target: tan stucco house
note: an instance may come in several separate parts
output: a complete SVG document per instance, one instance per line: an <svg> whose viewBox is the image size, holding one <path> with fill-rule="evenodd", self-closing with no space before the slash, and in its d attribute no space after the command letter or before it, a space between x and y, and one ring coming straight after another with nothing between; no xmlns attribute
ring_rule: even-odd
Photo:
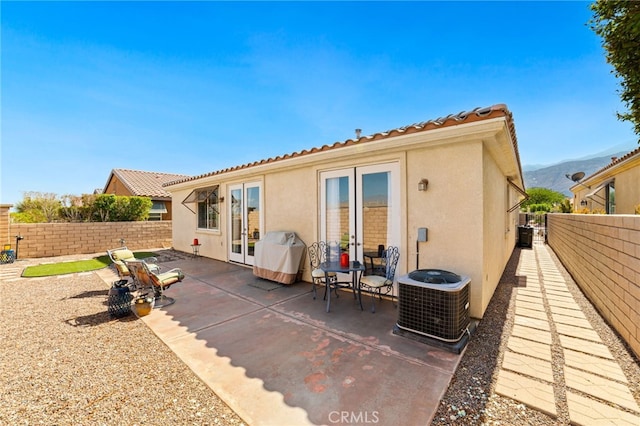
<svg viewBox="0 0 640 426"><path fill-rule="evenodd" d="M610 214L635 214L636 207L640 205L640 147L619 158L612 158L611 163L573 185L570 189L574 195L574 211L580 211L587 208L590 212L596 212Z"/></svg>
<svg viewBox="0 0 640 426"><path fill-rule="evenodd" d="M188 252L196 237L201 245L199 254L220 260L250 265L254 262L253 245L265 231L294 231L307 244L320 240L339 241L349 248L350 258L362 261L365 253L375 251L379 245L400 247L400 259L397 276L417 269L430 268L443 269L470 277L470 316L481 319L516 243L518 211L517 207L525 192L512 114L505 105L495 105L360 137L312 149L175 181L164 186L173 195L173 247ZM303 280L311 281L309 267L305 265ZM419 235L428 237L426 242L418 242Z"/></svg>
<svg viewBox="0 0 640 426"><path fill-rule="evenodd" d="M113 169L110 174L104 187L101 193L123 196L137 196L150 198L153 204L149 216L149 220L171 220L172 216L171 209L172 200L171 195L163 186L163 184L180 179L185 179L190 176L185 175L122 169Z"/></svg>

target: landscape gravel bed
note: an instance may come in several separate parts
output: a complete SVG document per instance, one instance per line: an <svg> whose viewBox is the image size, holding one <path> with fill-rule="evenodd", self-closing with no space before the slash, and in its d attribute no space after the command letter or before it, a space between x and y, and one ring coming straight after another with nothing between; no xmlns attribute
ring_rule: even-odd
<svg viewBox="0 0 640 426"><path fill-rule="evenodd" d="M121 319L113 319L107 312L108 287L94 272L33 279L0 280L1 303L0 320L3 328L0 347L0 375L2 382L0 390L0 424L15 425L244 425L243 421L170 350L142 321L131 315ZM29 260L1 267L26 266Z"/></svg>

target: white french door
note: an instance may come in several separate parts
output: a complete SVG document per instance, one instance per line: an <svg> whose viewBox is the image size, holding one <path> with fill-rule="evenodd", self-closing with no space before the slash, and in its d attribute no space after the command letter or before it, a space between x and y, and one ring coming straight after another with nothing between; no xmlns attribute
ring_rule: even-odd
<svg viewBox="0 0 640 426"><path fill-rule="evenodd" d="M346 251L352 260L364 261L364 255L378 253L379 248L400 245L400 198L399 163L386 163L374 165L357 167L321 173L321 202L320 239L332 243L333 254Z"/></svg>
<svg viewBox="0 0 640 426"><path fill-rule="evenodd" d="M228 234L230 239L229 244L229 260L249 265L254 265L254 258L255 242L259 240L262 232L264 222L262 204L262 185L260 181L233 185L229 185L229 230Z"/></svg>

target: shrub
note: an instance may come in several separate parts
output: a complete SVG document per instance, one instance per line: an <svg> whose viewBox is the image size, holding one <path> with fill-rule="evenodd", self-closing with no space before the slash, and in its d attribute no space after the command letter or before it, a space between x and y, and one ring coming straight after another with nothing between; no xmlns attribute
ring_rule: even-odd
<svg viewBox="0 0 640 426"><path fill-rule="evenodd" d="M549 204L543 203L539 204L533 204L529 205L529 211L532 212L550 212L552 208L553 207Z"/></svg>

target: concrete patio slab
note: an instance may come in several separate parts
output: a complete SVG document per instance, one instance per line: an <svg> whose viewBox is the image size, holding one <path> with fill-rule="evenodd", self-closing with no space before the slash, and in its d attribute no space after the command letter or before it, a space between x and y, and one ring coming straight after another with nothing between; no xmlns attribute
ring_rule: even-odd
<svg viewBox="0 0 640 426"><path fill-rule="evenodd" d="M237 413L250 425L361 424L429 424L464 353L458 355L391 333L397 317L397 307L388 299L376 304L377 313L362 310L351 292L341 291L338 298L332 294L332 312L326 313L322 288L314 301L310 284L278 285L260 288L261 279L254 277L250 268L203 258L186 258L179 261L162 264L164 269L179 265L188 277L166 293L177 300L176 304L155 310L143 320L175 353ZM629 389L626 377L574 300L544 245L535 245L533 251L522 251L517 279L513 327L505 330L507 341L494 392L512 399L553 417L568 412L572 424L637 424L640 410ZM363 303L368 308L369 296L365 294ZM557 363L559 356L564 358L564 364ZM557 395L553 388L565 389ZM104 277L106 283L114 277Z"/></svg>
<svg viewBox="0 0 640 426"><path fill-rule="evenodd" d="M175 304L154 310L142 320L166 344L237 413L251 425L291 425L345 423L366 423L393 424L401 418L404 424L429 424L462 356L392 333L397 315L395 304L387 299L376 303L376 314L361 309L351 291L339 291L339 298L332 294L332 311L326 312L322 289L314 301L309 283L276 286L271 292L260 288L262 279L255 277L249 268L203 258L164 263L163 268L180 267L187 275L183 282L170 288L165 294L176 299ZM363 304L369 305L369 295L363 295Z"/></svg>

